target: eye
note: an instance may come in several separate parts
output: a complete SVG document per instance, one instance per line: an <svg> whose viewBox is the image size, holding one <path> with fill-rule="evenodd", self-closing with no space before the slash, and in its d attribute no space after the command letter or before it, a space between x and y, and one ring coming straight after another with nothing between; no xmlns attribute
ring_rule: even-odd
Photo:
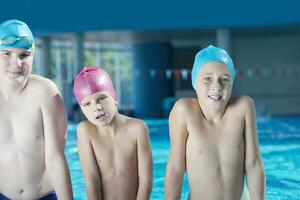
<svg viewBox="0 0 300 200"><path fill-rule="evenodd" d="M106 97L107 96L101 96L97 98L97 103L100 101L104 100Z"/></svg>
<svg viewBox="0 0 300 200"><path fill-rule="evenodd" d="M204 82L209 82L213 79L210 77L205 77L203 78Z"/></svg>
<svg viewBox="0 0 300 200"><path fill-rule="evenodd" d="M22 60L25 59L31 55L32 54L26 53L24 53L20 55L20 59Z"/></svg>
<svg viewBox="0 0 300 200"><path fill-rule="evenodd" d="M231 80L228 78L223 78L220 80L224 83L227 83Z"/></svg>
<svg viewBox="0 0 300 200"><path fill-rule="evenodd" d="M90 102L87 102L82 105L85 107L90 105Z"/></svg>
<svg viewBox="0 0 300 200"><path fill-rule="evenodd" d="M11 54L11 52L5 51L1 52L0 54L8 56L12 55Z"/></svg>

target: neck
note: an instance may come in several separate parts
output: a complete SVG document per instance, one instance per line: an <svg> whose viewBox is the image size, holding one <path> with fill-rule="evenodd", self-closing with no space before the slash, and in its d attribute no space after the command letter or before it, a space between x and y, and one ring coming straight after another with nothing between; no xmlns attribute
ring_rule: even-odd
<svg viewBox="0 0 300 200"><path fill-rule="evenodd" d="M21 94L25 88L27 83L27 79L26 81L22 81L22 83L14 83L2 82L0 85L0 90L1 96L2 96L7 100L14 97L15 96L17 96Z"/></svg>
<svg viewBox="0 0 300 200"><path fill-rule="evenodd" d="M227 106L227 104L221 107L214 109L212 109L206 106L203 106L203 103L202 103L198 101L199 103L200 109L203 115L206 120L214 122L218 122L218 121L222 120L223 117L225 113Z"/></svg>

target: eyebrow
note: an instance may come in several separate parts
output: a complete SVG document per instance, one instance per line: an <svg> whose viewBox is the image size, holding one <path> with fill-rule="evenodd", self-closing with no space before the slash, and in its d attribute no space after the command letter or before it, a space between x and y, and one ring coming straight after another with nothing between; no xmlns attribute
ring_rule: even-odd
<svg viewBox="0 0 300 200"><path fill-rule="evenodd" d="M204 75L213 75L213 73L211 72L207 72L207 73L202 74ZM225 74L220 75L223 76L229 76L229 77L231 76L227 73Z"/></svg>
<svg viewBox="0 0 300 200"><path fill-rule="evenodd" d="M84 101L86 102L81 102L81 105L84 105L90 102L88 101Z"/></svg>
<svg viewBox="0 0 300 200"><path fill-rule="evenodd" d="M32 54L32 52L25 50L19 52L21 53L25 53Z"/></svg>
<svg viewBox="0 0 300 200"><path fill-rule="evenodd" d="M97 98L107 97L107 95L105 94L101 94L96 97Z"/></svg>
<svg viewBox="0 0 300 200"><path fill-rule="evenodd" d="M100 92L102 93L96 95L97 97L100 96L108 96L106 95L108 94L104 93Z"/></svg>
<svg viewBox="0 0 300 200"><path fill-rule="evenodd" d="M2 50L0 50L0 52L4 52L5 53L9 52L10 53L15 52L10 50L4 49ZM31 52L26 50L22 50L22 51L19 52L22 53L26 53L31 54Z"/></svg>
<svg viewBox="0 0 300 200"><path fill-rule="evenodd" d="M226 76L230 77L230 75L229 74L225 74L222 76Z"/></svg>

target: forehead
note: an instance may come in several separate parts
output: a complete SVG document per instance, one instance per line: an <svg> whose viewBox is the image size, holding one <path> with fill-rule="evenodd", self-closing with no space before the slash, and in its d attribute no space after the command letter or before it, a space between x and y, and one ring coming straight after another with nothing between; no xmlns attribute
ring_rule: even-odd
<svg viewBox="0 0 300 200"><path fill-rule="evenodd" d="M204 64L199 71L198 75L199 74L216 74L229 75L229 70L227 66L223 63L219 62L210 62L205 64Z"/></svg>
<svg viewBox="0 0 300 200"><path fill-rule="evenodd" d="M21 53L27 53L31 54L31 52L25 49L21 48L6 48L4 49L0 49L0 52L8 52L20 54Z"/></svg>
<svg viewBox="0 0 300 200"><path fill-rule="evenodd" d="M102 92L97 92L93 94L87 96L81 101L84 102L95 99L102 96L111 96L105 91L100 91Z"/></svg>

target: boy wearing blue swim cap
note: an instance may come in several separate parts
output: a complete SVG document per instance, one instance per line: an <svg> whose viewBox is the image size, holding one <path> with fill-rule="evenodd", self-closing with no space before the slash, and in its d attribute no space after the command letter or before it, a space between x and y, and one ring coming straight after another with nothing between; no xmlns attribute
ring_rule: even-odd
<svg viewBox="0 0 300 200"><path fill-rule="evenodd" d="M0 200L17 199L37 199L50 200L60 199L69 200L73 199L70 177L64 153L66 126L66 113L63 102L57 88L53 82L48 79L35 75L31 75L34 47L34 39L30 29L24 22L17 20L9 20L0 24L0 109L1 113L0 118L0 151L2 154L0 157Z"/></svg>
<svg viewBox="0 0 300 200"><path fill-rule="evenodd" d="M169 117L171 148L165 179L165 199L180 199L183 176L185 171L187 172L190 188L189 199L194 200L202 199L209 200L215 199L230 200L238 200L248 198L243 195L244 181L246 176L251 199L261 200L265 199L265 177L262 160L259 152L254 103L249 96L231 97L232 86L235 76L235 70L232 60L226 51L220 48L212 46L208 46L200 51L196 56L192 71L192 84L198 97L194 99L184 98L177 101L172 110Z"/></svg>

